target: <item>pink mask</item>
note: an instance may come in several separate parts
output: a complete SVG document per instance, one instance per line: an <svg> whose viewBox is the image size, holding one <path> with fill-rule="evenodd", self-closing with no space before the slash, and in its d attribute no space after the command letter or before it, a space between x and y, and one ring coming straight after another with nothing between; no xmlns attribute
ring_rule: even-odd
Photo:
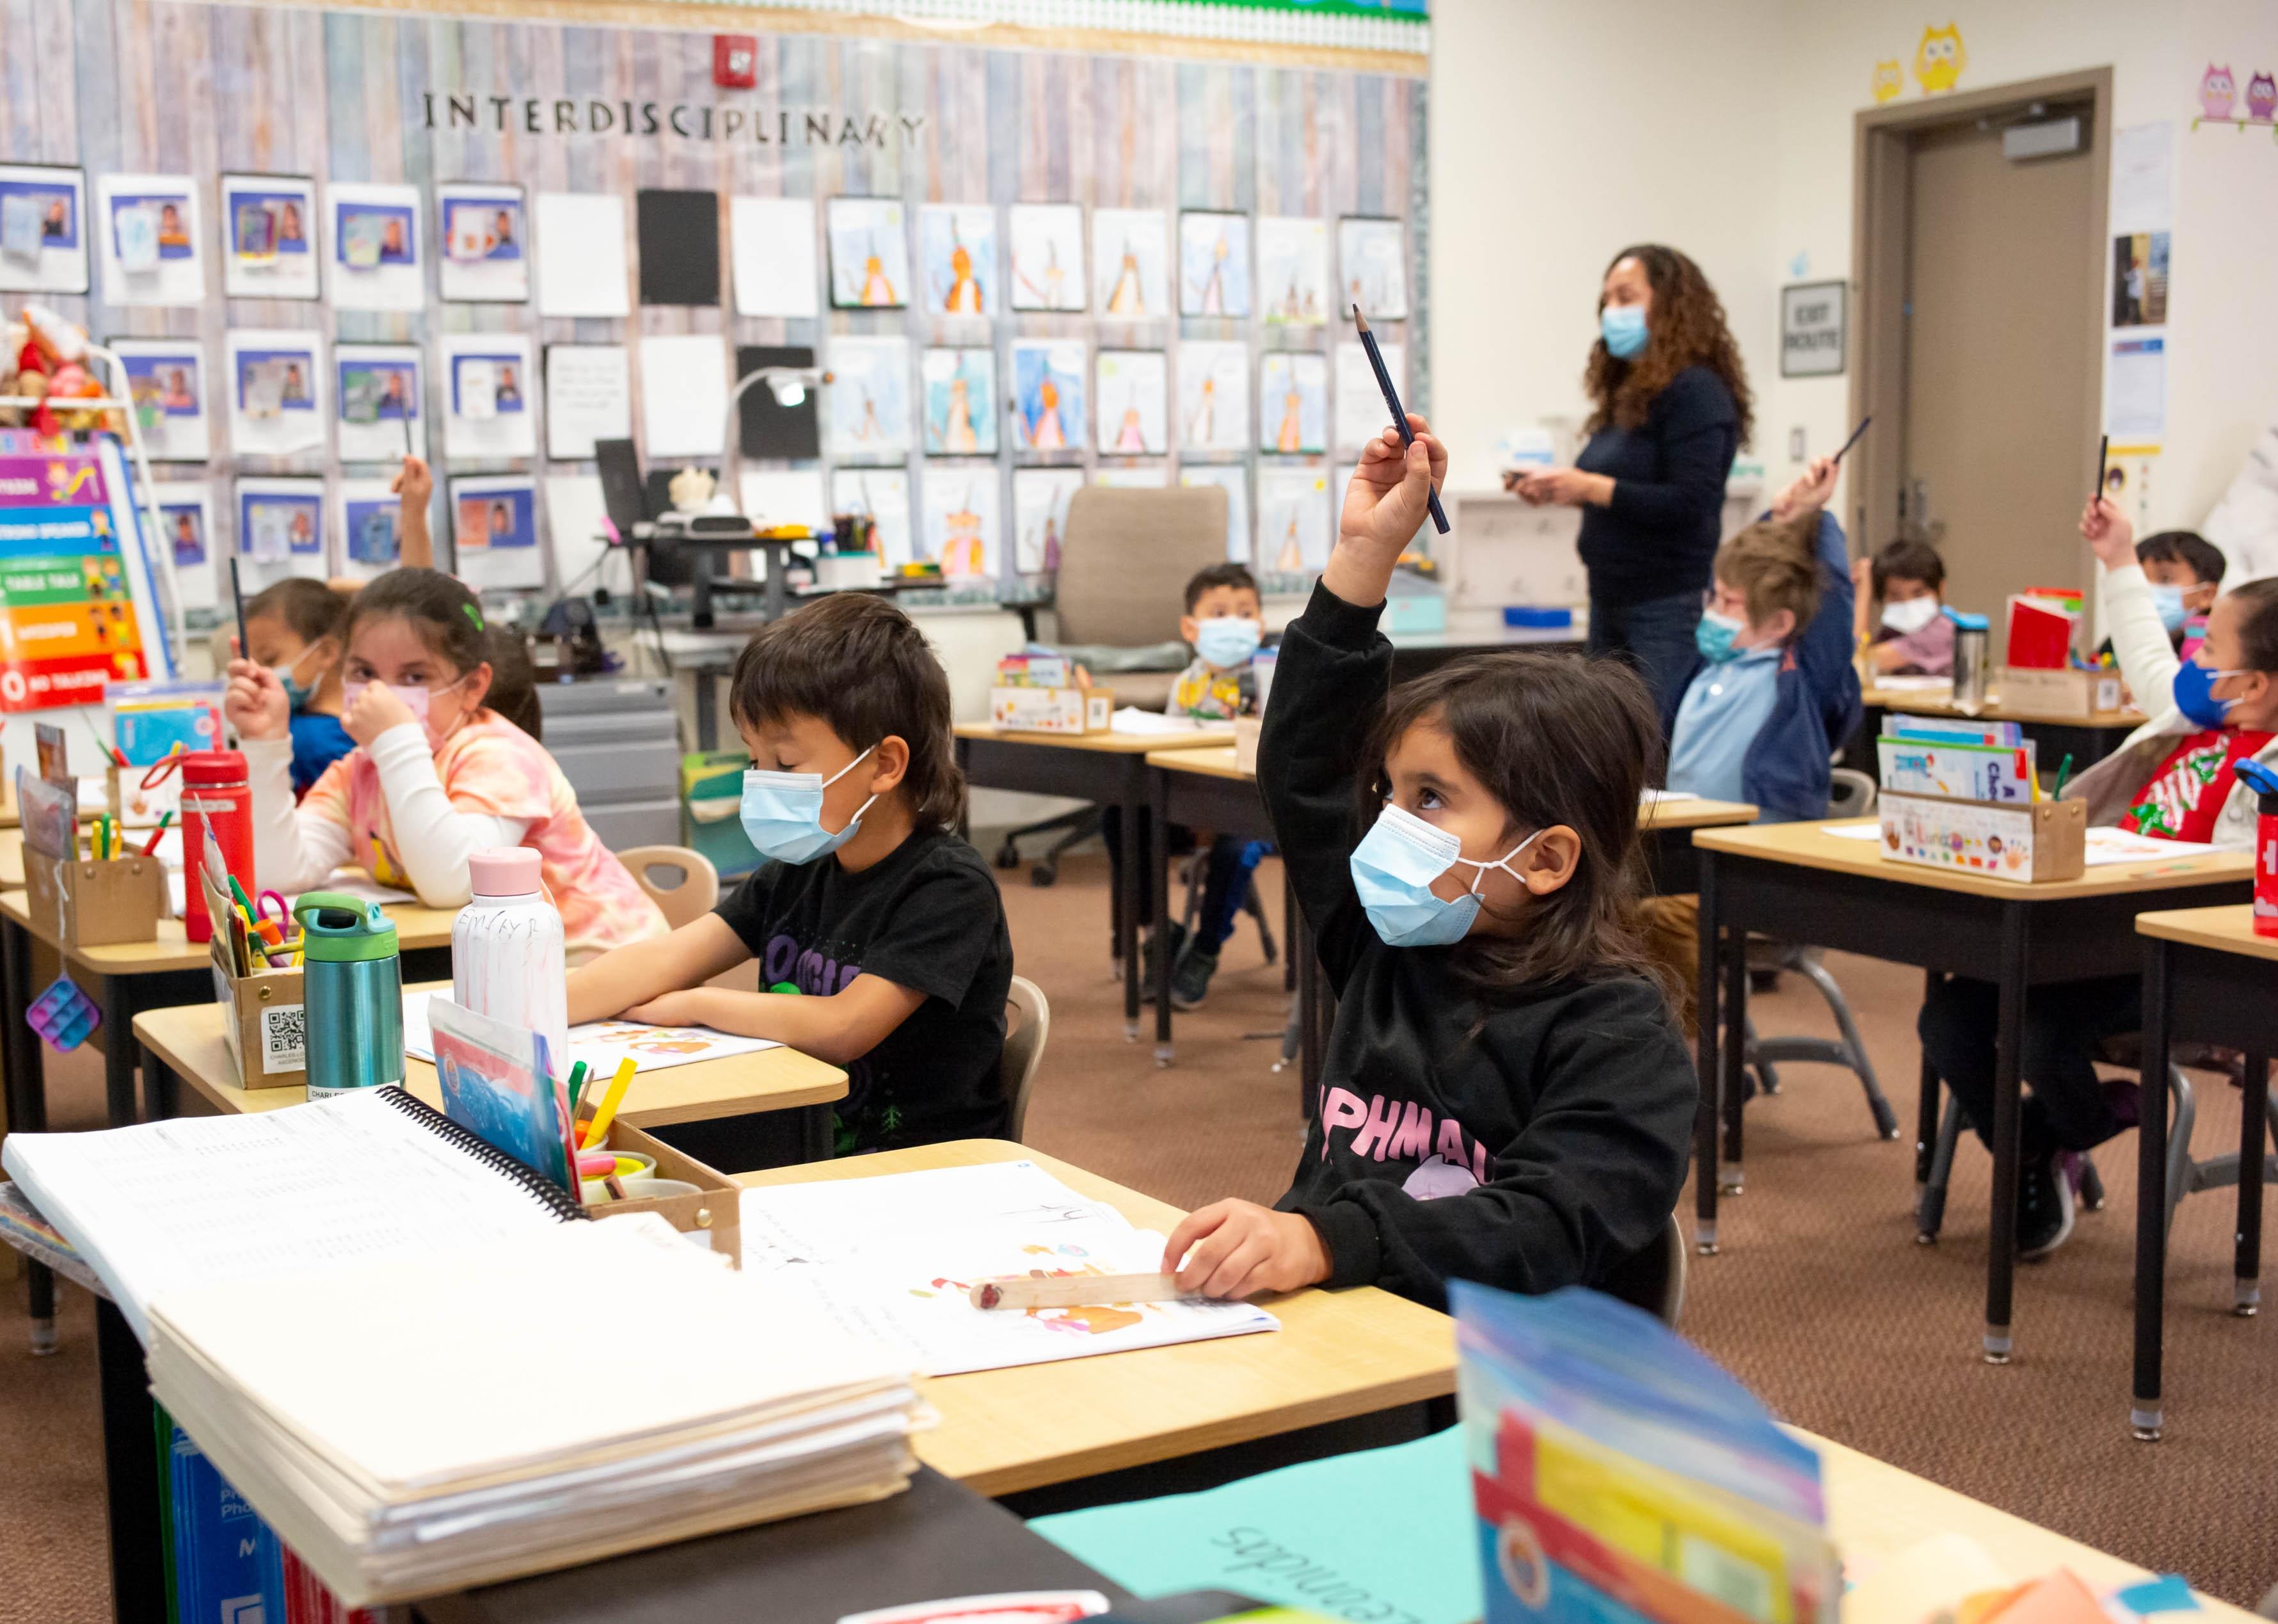
<svg viewBox="0 0 2278 1624"><path fill-rule="evenodd" d="M429 720L431 703L435 693L450 692L464 681L463 678L434 691L421 686L383 685L418 719L431 747L440 747L444 739L437 734ZM353 709L360 695L372 684L358 681L348 681L343 686L344 709Z"/></svg>

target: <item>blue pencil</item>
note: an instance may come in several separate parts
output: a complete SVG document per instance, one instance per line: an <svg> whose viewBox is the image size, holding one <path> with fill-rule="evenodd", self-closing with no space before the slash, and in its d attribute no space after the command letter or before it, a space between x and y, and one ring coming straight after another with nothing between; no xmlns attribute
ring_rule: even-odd
<svg viewBox="0 0 2278 1624"><path fill-rule="evenodd" d="M1403 445L1413 445L1415 437L1372 332L1356 303L1351 308L1357 332ZM1438 532L1449 533L1449 525L1434 488L1428 496L1430 515Z"/></svg>

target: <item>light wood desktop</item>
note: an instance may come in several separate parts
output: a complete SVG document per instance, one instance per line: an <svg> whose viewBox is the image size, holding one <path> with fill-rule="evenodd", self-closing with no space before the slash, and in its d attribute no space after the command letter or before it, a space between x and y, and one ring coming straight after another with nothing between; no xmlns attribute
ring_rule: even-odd
<svg viewBox="0 0 2278 1624"><path fill-rule="evenodd" d="M20 827L11 824L0 829L0 891L25 889L27 882L24 858L23 835Z"/></svg>
<svg viewBox="0 0 2278 1624"><path fill-rule="evenodd" d="M2253 928L2253 906L2250 903L2141 914L2135 921L2139 933L2182 944L2278 962L2278 937L2258 934Z"/></svg>
<svg viewBox="0 0 2278 1624"><path fill-rule="evenodd" d="M210 956L208 945L189 943L181 919L159 920L155 940L65 949L50 927L31 918L26 896L21 891L0 893L0 917L56 949L70 965L101 977L134 977L206 969ZM400 952L449 947L455 908L432 908L415 903L388 905L384 911L396 923Z"/></svg>
<svg viewBox="0 0 2278 1624"><path fill-rule="evenodd" d="M2078 879L2029 883L1903 862L1884 856L1881 843L1828 834L1829 828L1872 826L1877 820L1865 818L1830 823L1809 821L1700 831L1693 837L1695 846L1744 856L1754 856L1827 871L1861 876L2004 900L2050 901L2116 895L2169 887L2180 883L2213 883L2252 877L2251 853L2229 851L2089 867Z"/></svg>
<svg viewBox="0 0 2278 1624"><path fill-rule="evenodd" d="M1236 763L1237 751L1233 745L1215 743L1181 747L1166 747L1162 740L1155 740L1156 747L1144 754L1147 766L1241 782L1254 782L1255 774L1243 771Z"/></svg>
<svg viewBox="0 0 2278 1624"><path fill-rule="evenodd" d="M917 1452L927 1464L985 1494L999 1496L1250 1441L1448 1395L1454 1390L1453 1323L1444 1316L1372 1287L1333 1292L1308 1290L1267 1302L1282 1329L1196 1344L937 1378L927 1383L927 1397L941 1413L941 1426L916 1436ZM1029 1159L1082 1193L1109 1204L1136 1225L1167 1234L1183 1214L1172 1207L1010 1141L971 1140L738 1176L748 1188Z"/></svg>
<svg viewBox="0 0 2278 1624"><path fill-rule="evenodd" d="M1109 755L1146 755L1150 752L1186 748L1231 747L1224 743L1230 736L1230 730L1223 729L1185 735L1178 733L1126 733L1113 731L1084 734L1062 734L998 728L990 723L966 723L954 725L953 736L964 739L1053 747Z"/></svg>
<svg viewBox="0 0 2278 1624"><path fill-rule="evenodd" d="M619 1113L623 1120L641 1128L831 1104L846 1096L846 1072L786 1046L666 1069L637 1071ZM307 1092L301 1086L248 1090L241 1087L225 1038L223 1010L217 1004L149 1010L134 1017L134 1032L146 1052L216 1111L227 1114L264 1112L304 1102ZM440 1094L432 1064L414 1058L407 1061L407 1091L440 1108ZM449 992L449 983L431 983L412 989Z"/></svg>
<svg viewBox="0 0 2278 1624"><path fill-rule="evenodd" d="M1892 690L1875 686L1865 686L1861 695L1863 707L1914 714L2011 721L2036 724L2134 730L2150 718L2139 709L2129 707L2081 713L2061 713L2025 705L2009 706L2000 701L1998 691L1990 694L1984 706L1974 712L1965 712L1953 704L1950 686L1925 691Z"/></svg>

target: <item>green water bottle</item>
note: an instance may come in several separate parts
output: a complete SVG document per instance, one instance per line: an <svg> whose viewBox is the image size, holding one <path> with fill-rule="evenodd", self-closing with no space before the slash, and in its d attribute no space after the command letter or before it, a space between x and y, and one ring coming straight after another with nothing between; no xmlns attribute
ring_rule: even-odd
<svg viewBox="0 0 2278 1624"><path fill-rule="evenodd" d="M402 1084L405 1068L397 928L378 905L339 893L311 892L300 896L292 910L302 926L308 1098L321 1100L355 1089Z"/></svg>

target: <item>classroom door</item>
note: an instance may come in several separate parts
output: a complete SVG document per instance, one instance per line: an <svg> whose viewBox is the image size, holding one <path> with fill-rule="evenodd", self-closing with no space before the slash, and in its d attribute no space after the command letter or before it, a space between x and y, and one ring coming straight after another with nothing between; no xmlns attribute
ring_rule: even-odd
<svg viewBox="0 0 2278 1624"><path fill-rule="evenodd" d="M2031 586L2090 586L2091 568L2076 528L2096 455L2100 391L2092 342L2083 342L2083 311L2094 309L2100 291L2103 169L2088 142L2075 154L2018 162L2004 157L1999 119L1971 118L1912 133L1906 211L1903 440L1899 470L1900 528L1935 542L1947 567L1947 600L1993 619L1993 657L2001 658L2007 595Z"/></svg>

